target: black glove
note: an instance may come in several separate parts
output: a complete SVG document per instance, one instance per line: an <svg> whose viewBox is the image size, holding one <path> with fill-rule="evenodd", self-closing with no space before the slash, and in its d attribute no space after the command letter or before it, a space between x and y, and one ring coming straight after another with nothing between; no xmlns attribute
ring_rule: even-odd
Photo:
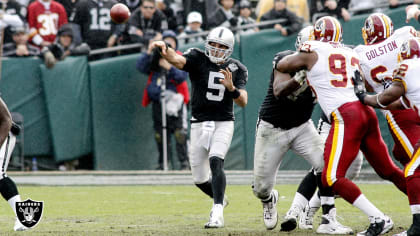
<svg viewBox="0 0 420 236"><path fill-rule="evenodd" d="M359 71L355 71L354 75L352 78L352 80L354 84L354 91L359 100L364 104L364 99L367 94L366 89L364 85L364 82L361 76Z"/></svg>

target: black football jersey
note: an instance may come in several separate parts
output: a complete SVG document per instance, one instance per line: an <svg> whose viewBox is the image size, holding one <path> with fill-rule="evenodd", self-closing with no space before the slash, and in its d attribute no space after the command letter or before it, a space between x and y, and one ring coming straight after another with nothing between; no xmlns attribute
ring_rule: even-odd
<svg viewBox="0 0 420 236"><path fill-rule="evenodd" d="M113 33L117 34L117 28L115 23L113 23L110 17L110 10L113 5L118 2L115 0L80 0L76 6L76 10L74 18L74 23L81 25L81 32L83 40L93 49L102 48L106 48L108 39Z"/></svg>
<svg viewBox="0 0 420 236"><path fill-rule="evenodd" d="M220 65L211 62L204 52L196 48L192 48L185 52L183 56L186 58L186 63L183 70L189 72L192 88L192 122L199 121L229 121L234 120L233 103L233 99L227 89L218 80L225 77L223 75L219 70L228 68L232 73L232 78L234 86L239 89L244 89L248 79L248 72L246 67L237 60L230 58L224 63Z"/></svg>
<svg viewBox="0 0 420 236"><path fill-rule="evenodd" d="M293 51L287 50L276 54L273 61L273 70L271 75L267 94L260 108L259 114L259 118L270 123L276 128L289 129L299 126L310 119L315 103L315 99L309 86L297 95L291 95L284 97L276 98L273 93L274 67L283 57L294 53Z"/></svg>

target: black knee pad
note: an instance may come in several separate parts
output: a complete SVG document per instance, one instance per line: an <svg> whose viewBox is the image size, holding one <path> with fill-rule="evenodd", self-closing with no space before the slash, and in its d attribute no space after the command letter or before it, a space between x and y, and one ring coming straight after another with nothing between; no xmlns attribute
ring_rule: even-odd
<svg viewBox="0 0 420 236"><path fill-rule="evenodd" d="M0 192L4 199L7 200L19 194L16 186L14 182L8 177L6 177L0 180Z"/></svg>

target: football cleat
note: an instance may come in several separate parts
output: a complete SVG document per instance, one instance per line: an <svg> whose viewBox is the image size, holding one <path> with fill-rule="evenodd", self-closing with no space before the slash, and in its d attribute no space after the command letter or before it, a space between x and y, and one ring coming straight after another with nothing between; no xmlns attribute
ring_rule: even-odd
<svg viewBox="0 0 420 236"><path fill-rule="evenodd" d="M290 231L294 230L297 226L297 223L298 217L301 212L301 210L296 206L292 206L289 210L285 216L283 221L281 224L281 231Z"/></svg>
<svg viewBox="0 0 420 236"><path fill-rule="evenodd" d="M385 218L376 217L376 218L372 216L370 217L369 218L371 223L370 224L367 230L358 233L357 236L372 236L381 235L386 233L393 229L393 221L387 216L383 217Z"/></svg>
<svg viewBox="0 0 420 236"><path fill-rule="evenodd" d="M205 228L223 228L224 226L223 209L223 205L221 204L215 204L214 206L213 204L212 212L211 210L210 216L209 223L208 221L205 225Z"/></svg>
<svg viewBox="0 0 420 236"><path fill-rule="evenodd" d="M264 223L267 229L270 230L274 229L276 227L278 220L278 216L276 207L278 199L278 191L276 190L272 190L271 195L271 200L268 202L263 202L263 213Z"/></svg>
<svg viewBox="0 0 420 236"><path fill-rule="evenodd" d="M322 218L321 223L318 228L316 232L319 234L353 234L353 230L350 227L344 226L336 220L336 208L332 208L329 212L328 214L322 215Z"/></svg>
<svg viewBox="0 0 420 236"><path fill-rule="evenodd" d="M17 219L16 220L14 226L14 231L25 231L29 229L29 228L25 226Z"/></svg>
<svg viewBox="0 0 420 236"><path fill-rule="evenodd" d="M310 207L308 203L301 213L299 217L299 228L301 229L312 230L313 228L313 220L314 216L319 208L320 207Z"/></svg>
<svg viewBox="0 0 420 236"><path fill-rule="evenodd" d="M415 236L420 235L420 227L413 224L412 224L407 231L402 232L398 234L393 235L395 236Z"/></svg>

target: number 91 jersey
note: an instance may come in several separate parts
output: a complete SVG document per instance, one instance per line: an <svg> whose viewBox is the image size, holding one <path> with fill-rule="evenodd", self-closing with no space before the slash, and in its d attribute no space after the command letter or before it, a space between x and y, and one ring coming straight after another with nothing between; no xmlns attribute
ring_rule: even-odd
<svg viewBox="0 0 420 236"><path fill-rule="evenodd" d="M415 36L416 30L411 26L406 26L397 30L388 38L382 42L371 45L359 45L354 49L359 56L361 68L363 70L366 80L376 93L380 93L391 83L393 72L398 66L398 56L399 49L402 44L407 38Z"/></svg>
<svg viewBox="0 0 420 236"><path fill-rule="evenodd" d="M318 60L308 72L307 74L307 78L317 97L319 103L324 113L330 118L330 113L346 103L356 101L358 100L354 92L353 84L351 79L353 76L355 71L359 69L359 62L358 55L351 49L339 43L314 41L307 41L301 47L300 51L307 52L316 52L318 56Z"/></svg>
<svg viewBox="0 0 420 236"><path fill-rule="evenodd" d="M228 68L231 71L233 84L238 89L244 89L248 79L248 72L246 67L237 60L231 58L227 59L224 63L219 65L211 62L204 52L195 48L191 48L182 55L186 58L186 63L182 69L188 72L192 87L192 121L230 121L234 120L233 103L233 99L228 91L223 84L218 81L224 78L224 76L219 70Z"/></svg>

